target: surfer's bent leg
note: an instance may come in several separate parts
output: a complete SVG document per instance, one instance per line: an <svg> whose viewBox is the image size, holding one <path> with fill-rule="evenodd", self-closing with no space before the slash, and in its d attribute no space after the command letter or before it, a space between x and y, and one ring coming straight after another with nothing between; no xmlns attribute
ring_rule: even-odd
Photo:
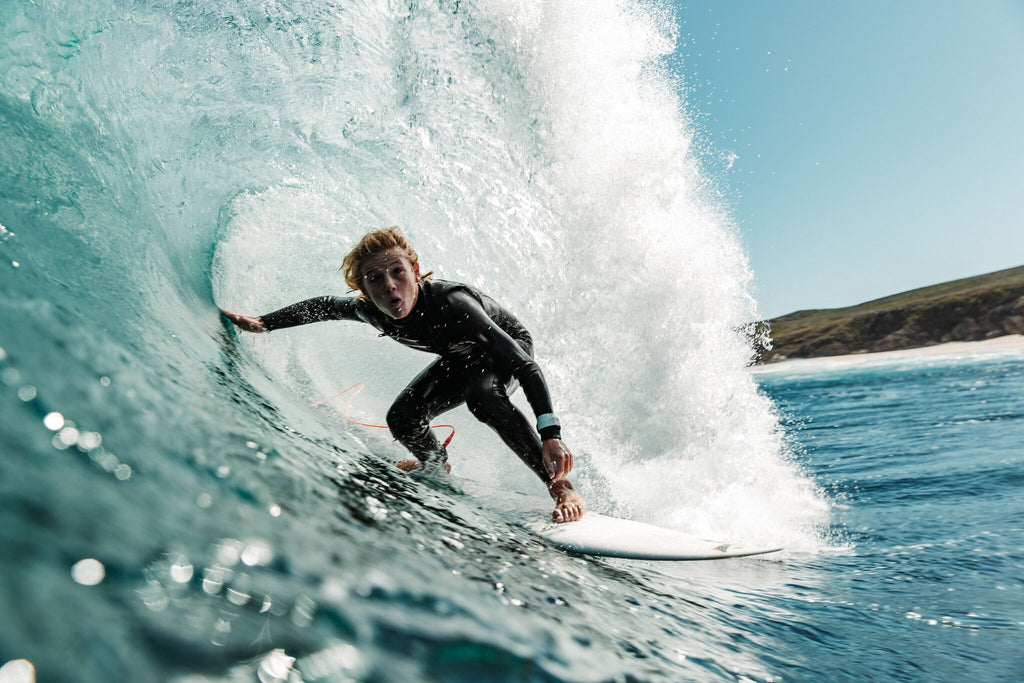
<svg viewBox="0 0 1024 683"><path fill-rule="evenodd" d="M463 402L465 379L444 359L439 359L416 376L394 401L387 414L387 423L394 438L409 450L422 463L430 465L440 465L446 462L447 454L430 429L430 421L439 414L457 406Z"/></svg>
<svg viewBox="0 0 1024 683"><path fill-rule="evenodd" d="M551 477L543 465L541 439L524 414L509 400L506 382L492 369L483 367L471 376L465 387L465 395L467 407L475 417L492 428L512 451L548 486L551 482Z"/></svg>

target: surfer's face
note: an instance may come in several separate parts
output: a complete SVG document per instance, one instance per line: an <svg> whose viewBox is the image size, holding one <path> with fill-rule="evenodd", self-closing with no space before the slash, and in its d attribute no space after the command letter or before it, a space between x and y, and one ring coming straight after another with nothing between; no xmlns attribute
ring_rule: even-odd
<svg viewBox="0 0 1024 683"><path fill-rule="evenodd" d="M400 319L410 314L418 300L419 269L398 248L389 250L368 256L364 261L362 269L362 285L361 290L380 311L393 318Z"/></svg>

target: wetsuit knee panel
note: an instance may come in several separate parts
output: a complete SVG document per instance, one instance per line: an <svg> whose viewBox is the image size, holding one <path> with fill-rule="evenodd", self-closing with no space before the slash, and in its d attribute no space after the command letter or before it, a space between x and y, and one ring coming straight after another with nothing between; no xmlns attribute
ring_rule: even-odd
<svg viewBox="0 0 1024 683"><path fill-rule="evenodd" d="M403 401L401 396L390 407L386 416L386 422L392 434L396 436L421 429L425 418L421 410L417 410L417 403L410 401Z"/></svg>

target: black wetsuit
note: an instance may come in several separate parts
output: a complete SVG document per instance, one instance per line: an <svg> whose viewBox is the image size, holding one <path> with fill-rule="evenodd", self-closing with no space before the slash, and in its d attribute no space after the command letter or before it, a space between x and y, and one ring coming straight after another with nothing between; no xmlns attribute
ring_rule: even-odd
<svg viewBox="0 0 1024 683"><path fill-rule="evenodd" d="M405 346L437 354L439 358L414 378L390 407L386 420L394 437L423 462L444 463L447 453L428 428L432 418L465 402L473 415L493 428L510 448L546 483L552 481L541 460L541 438L560 438L558 425L545 427L539 434L508 398L517 380L536 415L553 413L549 393L540 368L532 358L533 344L530 334L514 316L489 297L471 286L440 280L421 281L417 302L409 315L401 319L390 318L369 301L358 297L323 296L300 302L261 317L268 331L326 320L354 320L367 323Z"/></svg>

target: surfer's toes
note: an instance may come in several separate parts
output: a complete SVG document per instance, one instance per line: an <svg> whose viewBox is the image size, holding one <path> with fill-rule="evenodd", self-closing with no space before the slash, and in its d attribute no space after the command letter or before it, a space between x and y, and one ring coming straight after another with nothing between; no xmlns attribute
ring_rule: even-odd
<svg viewBox="0 0 1024 683"><path fill-rule="evenodd" d="M400 469L406 472L410 472L416 470L424 469L422 463L416 459L408 459L397 462L396 466ZM451 470L451 465L446 461L443 466L445 473L450 474Z"/></svg>
<svg viewBox="0 0 1024 683"><path fill-rule="evenodd" d="M557 506L552 514L552 520L556 523L562 523L574 521L578 521L583 515L583 505L574 503L566 503Z"/></svg>
<svg viewBox="0 0 1024 683"><path fill-rule="evenodd" d="M579 520L583 515L585 507L584 500L572 487L566 479L550 484L549 490L556 503L551 519L556 523L570 522Z"/></svg>

